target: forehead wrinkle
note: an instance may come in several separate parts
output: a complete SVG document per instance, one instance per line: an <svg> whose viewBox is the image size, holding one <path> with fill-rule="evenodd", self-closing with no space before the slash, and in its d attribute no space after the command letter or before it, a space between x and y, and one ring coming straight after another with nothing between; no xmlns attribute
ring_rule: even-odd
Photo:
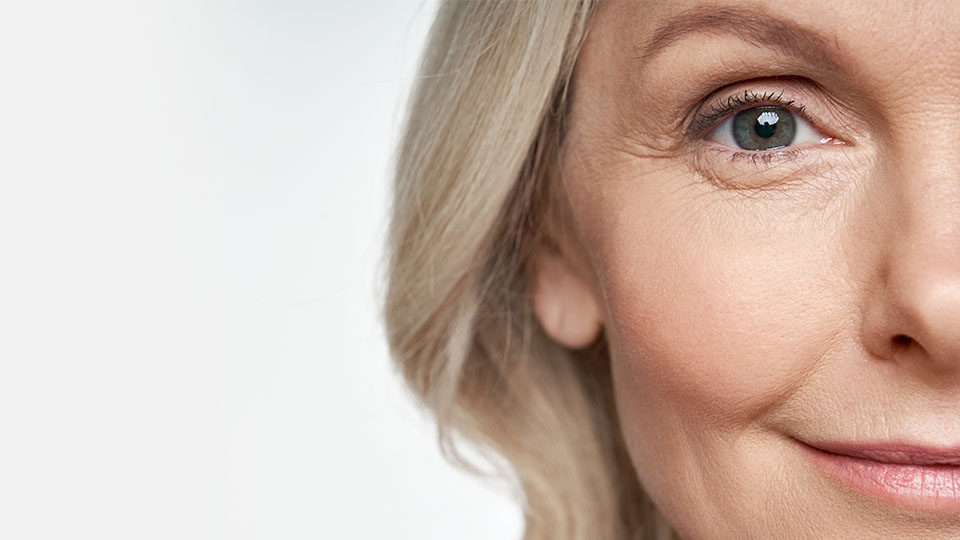
<svg viewBox="0 0 960 540"><path fill-rule="evenodd" d="M666 23L659 27L641 50L639 58L646 61L685 38L700 34L733 36L753 45L763 48L772 48L783 54L801 59L813 65L838 70L840 64L830 51L838 48L835 39L832 46L831 41L816 31L794 22L757 9L709 6L692 8L668 19Z"/></svg>

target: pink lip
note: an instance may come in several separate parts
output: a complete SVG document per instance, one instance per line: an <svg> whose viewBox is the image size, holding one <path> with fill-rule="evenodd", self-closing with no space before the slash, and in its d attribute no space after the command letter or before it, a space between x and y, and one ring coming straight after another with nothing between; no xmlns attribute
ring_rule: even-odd
<svg viewBox="0 0 960 540"><path fill-rule="evenodd" d="M955 513L960 510L960 448L937 448L895 443L859 443L838 442L834 443L803 443L804 450L827 475L851 487L901 507L926 512L942 512Z"/></svg>

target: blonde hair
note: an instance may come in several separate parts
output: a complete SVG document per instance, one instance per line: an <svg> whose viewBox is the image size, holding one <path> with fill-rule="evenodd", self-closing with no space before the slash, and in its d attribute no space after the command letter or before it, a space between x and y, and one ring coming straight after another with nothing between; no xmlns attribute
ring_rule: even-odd
<svg viewBox="0 0 960 540"><path fill-rule="evenodd" d="M568 84L595 0L443 1L433 26L414 92L397 158L385 316L391 352L411 388L437 417L441 446L450 460L470 468L455 444L462 437L509 460L512 476L522 490L527 539L582 540L655 538L665 534L662 522L641 489L626 452L614 407L608 355L603 339L586 351L567 351L545 336L532 313L526 275L531 250L550 244L544 226L551 212L560 212L563 198L556 180Z"/></svg>

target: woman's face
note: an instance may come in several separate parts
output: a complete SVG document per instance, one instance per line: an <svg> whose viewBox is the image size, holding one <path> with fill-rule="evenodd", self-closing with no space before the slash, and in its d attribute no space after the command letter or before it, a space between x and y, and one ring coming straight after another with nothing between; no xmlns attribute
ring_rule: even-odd
<svg viewBox="0 0 960 540"><path fill-rule="evenodd" d="M579 237L565 251L568 266L580 270L610 345L618 411L638 478L669 521L685 539L776 538L960 538L960 38L960 4L951 0L920 2L722 1L604 2L597 11L575 71L562 174Z"/></svg>

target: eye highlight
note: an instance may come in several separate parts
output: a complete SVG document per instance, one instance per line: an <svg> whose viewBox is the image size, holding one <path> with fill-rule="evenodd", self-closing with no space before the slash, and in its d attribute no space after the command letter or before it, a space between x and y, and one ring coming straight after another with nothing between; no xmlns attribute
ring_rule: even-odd
<svg viewBox="0 0 960 540"><path fill-rule="evenodd" d="M827 142L828 138L821 135L803 118L784 107L776 106L760 106L742 110L720 122L704 139L712 141L740 150L760 152L785 148L795 144Z"/></svg>

